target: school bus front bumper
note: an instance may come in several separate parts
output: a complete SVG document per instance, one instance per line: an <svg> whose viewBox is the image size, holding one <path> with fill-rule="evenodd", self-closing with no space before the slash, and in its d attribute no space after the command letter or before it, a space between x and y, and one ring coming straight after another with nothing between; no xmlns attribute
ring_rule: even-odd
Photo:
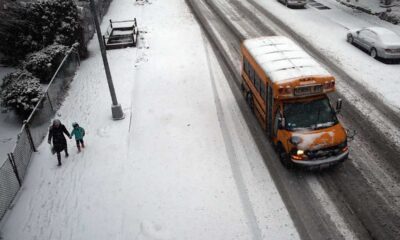
<svg viewBox="0 0 400 240"><path fill-rule="evenodd" d="M309 166L328 165L333 165L337 163L345 161L348 158L349 152L348 150L336 156L332 156L325 158L318 158L310 160L301 160L293 159L291 156L291 161L295 164L302 166Z"/></svg>

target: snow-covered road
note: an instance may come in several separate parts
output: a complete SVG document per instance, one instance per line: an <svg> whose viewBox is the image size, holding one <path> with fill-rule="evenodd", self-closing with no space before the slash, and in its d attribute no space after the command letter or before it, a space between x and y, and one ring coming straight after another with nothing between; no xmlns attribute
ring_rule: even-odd
<svg viewBox="0 0 400 240"><path fill-rule="evenodd" d="M127 116L123 121L111 121L110 99L96 39L89 44L90 57L82 63L58 116L69 129L74 120L87 129L87 147L79 155L70 140L70 158L64 159L62 168L56 167L56 158L49 153L47 142L43 144L33 158L23 186L12 208L1 223L1 237L12 240L27 239L231 239L299 239L298 234L266 167L210 46L183 0L163 1L159 0L136 2L129 0L113 0L102 27L106 29L108 19L119 20L137 18L140 32L139 47L107 51L118 98Z"/></svg>

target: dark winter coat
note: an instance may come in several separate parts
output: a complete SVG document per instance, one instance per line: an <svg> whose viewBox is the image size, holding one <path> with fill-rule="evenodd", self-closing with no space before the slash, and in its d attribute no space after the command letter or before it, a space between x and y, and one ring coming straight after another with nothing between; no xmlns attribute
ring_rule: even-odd
<svg viewBox="0 0 400 240"><path fill-rule="evenodd" d="M50 127L49 132L48 141L50 142L52 138L53 140L53 145L55 152L60 152L67 148L67 144L66 139L64 135L65 133L70 139L70 135L69 133L63 124L61 124L57 127L54 126L54 125Z"/></svg>

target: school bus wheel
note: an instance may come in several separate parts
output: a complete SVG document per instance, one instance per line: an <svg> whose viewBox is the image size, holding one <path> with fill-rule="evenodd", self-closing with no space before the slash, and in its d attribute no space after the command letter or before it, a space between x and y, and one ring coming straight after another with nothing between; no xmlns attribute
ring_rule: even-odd
<svg viewBox="0 0 400 240"><path fill-rule="evenodd" d="M254 106L253 97L251 92L247 92L246 96L246 100L252 112L254 112Z"/></svg>
<svg viewBox="0 0 400 240"><path fill-rule="evenodd" d="M281 143L278 143L277 148L278 155L281 162L283 164L285 168L290 169L294 166L290 159L290 155L286 153L286 152Z"/></svg>
<svg viewBox="0 0 400 240"><path fill-rule="evenodd" d="M244 97L246 97L247 93L249 92L246 88L244 83L242 81L240 85L241 92Z"/></svg>

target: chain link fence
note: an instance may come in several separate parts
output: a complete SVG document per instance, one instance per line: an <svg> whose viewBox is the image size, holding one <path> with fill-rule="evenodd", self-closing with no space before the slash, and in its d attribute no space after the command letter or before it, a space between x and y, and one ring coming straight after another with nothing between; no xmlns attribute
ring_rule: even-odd
<svg viewBox="0 0 400 240"><path fill-rule="evenodd" d="M9 207L18 191L25 176L32 154L41 143L47 134L50 121L53 117L61 105L70 82L72 81L76 70L80 63L80 59L77 50L77 46L73 46L67 53L46 89L44 94L29 117L24 123L19 134L13 151L5 156L0 156L8 158L0 168L0 221Z"/></svg>

